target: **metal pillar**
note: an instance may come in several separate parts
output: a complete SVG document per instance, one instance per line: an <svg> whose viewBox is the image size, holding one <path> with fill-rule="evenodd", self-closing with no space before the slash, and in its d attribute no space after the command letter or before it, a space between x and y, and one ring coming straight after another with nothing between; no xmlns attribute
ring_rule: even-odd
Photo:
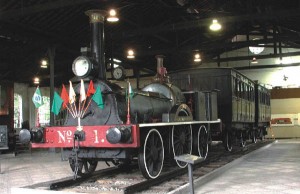
<svg viewBox="0 0 300 194"><path fill-rule="evenodd" d="M54 67L55 51L55 47L50 47L48 50L49 63L50 73L50 108L52 107L54 91ZM54 115L52 112L50 115L50 126L53 126L54 124Z"/></svg>

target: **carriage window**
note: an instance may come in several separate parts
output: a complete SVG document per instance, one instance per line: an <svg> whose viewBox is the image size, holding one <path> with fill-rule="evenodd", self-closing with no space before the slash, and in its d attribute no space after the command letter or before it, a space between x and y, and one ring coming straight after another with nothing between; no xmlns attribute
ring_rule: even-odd
<svg viewBox="0 0 300 194"><path fill-rule="evenodd" d="M234 77L234 83L233 81L234 85L234 96L238 97L239 93L238 84L238 79Z"/></svg>
<svg viewBox="0 0 300 194"><path fill-rule="evenodd" d="M251 87L251 100L254 101L254 89L255 88Z"/></svg>
<svg viewBox="0 0 300 194"><path fill-rule="evenodd" d="M235 77L232 77L232 92L233 96L236 96L236 81Z"/></svg>
<svg viewBox="0 0 300 194"><path fill-rule="evenodd" d="M241 83L241 96L240 94L241 98L245 99L243 98L245 98L244 91L244 83L243 82L239 82Z"/></svg>
<svg viewBox="0 0 300 194"><path fill-rule="evenodd" d="M237 78L237 96L240 97L241 97L241 83Z"/></svg>
<svg viewBox="0 0 300 194"><path fill-rule="evenodd" d="M239 97L242 98L243 98L243 86L241 81L239 81Z"/></svg>
<svg viewBox="0 0 300 194"><path fill-rule="evenodd" d="M19 128L23 127L21 125L23 121L22 104L22 96L16 93L14 95L14 128Z"/></svg>
<svg viewBox="0 0 300 194"><path fill-rule="evenodd" d="M246 99L249 100L250 100L250 87L247 83L246 88Z"/></svg>

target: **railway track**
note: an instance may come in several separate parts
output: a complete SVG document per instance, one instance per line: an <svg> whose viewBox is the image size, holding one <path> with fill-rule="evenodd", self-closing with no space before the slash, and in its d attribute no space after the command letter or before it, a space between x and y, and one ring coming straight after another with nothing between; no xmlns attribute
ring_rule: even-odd
<svg viewBox="0 0 300 194"><path fill-rule="evenodd" d="M170 166L164 167L164 170L160 176L153 180L146 180L141 174L136 163L129 166L125 167L112 167L95 172L92 176L79 178L74 181L72 176L68 179L61 180L50 183L47 189L55 190L59 190L86 193L123 193L127 194L132 193L167 193L187 183L188 183L187 168L182 169L176 168ZM261 147L273 142L274 141L268 140L266 141L260 141L255 144L250 144L243 148L236 146L235 145L232 152L225 152L224 148L221 144L212 146L210 147L209 154L206 160L193 166L193 174L194 180L203 176L216 169L221 167L238 158ZM40 183L39 185L31 186L31 188L37 187L41 187Z"/></svg>

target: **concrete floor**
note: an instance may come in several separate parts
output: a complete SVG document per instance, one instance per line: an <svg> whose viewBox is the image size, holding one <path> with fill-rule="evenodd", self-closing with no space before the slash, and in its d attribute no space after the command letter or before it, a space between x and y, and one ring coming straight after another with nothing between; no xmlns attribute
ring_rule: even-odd
<svg viewBox="0 0 300 194"><path fill-rule="evenodd" d="M205 177L195 180L194 191L195 194L234 194L238 193L247 194L251 194L255 193L260 194L300 194L300 139L288 139L286 140L279 140L267 146L255 151L236 160L220 169L217 170L217 172L213 172ZM170 193L180 193L184 194L189 192L189 185L185 185L177 190Z"/></svg>
<svg viewBox="0 0 300 194"><path fill-rule="evenodd" d="M269 194L300 194L300 139L289 139L287 140L280 140L267 146L253 152L224 166L201 178L194 180L195 184L195 194L232 194L241 193L246 194L250 193ZM33 191L31 190L18 189L22 187L53 180L73 176L68 161L62 161L59 153L44 151L46 152L37 152L20 154L16 156L9 154L4 154L0 155L1 170L0 175L0 194L33 193L53 193L52 191L38 190ZM185 194L189 192L188 184L169 193L180 193ZM105 163L99 163L98 169L107 167ZM62 192L54 192L56 194Z"/></svg>
<svg viewBox="0 0 300 194"><path fill-rule="evenodd" d="M62 161L61 156L60 151L59 153L44 151L34 151L31 153L22 153L15 156L12 154L6 154L0 155L0 163L1 167L0 178L0 194L5 194L26 193L26 190L22 189L20 190L15 188L23 187L39 183L46 182L57 179L73 176L70 166L68 161ZM108 166L104 163L99 163L97 169L105 168ZM28 193L33 193L33 190L28 190ZM42 192L45 193L44 189ZM41 193L40 191L37 193Z"/></svg>

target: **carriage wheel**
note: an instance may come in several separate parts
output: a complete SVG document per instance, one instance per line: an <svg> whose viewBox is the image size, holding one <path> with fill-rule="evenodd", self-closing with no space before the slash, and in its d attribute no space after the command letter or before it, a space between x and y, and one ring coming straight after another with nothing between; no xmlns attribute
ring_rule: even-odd
<svg viewBox="0 0 300 194"><path fill-rule="evenodd" d="M246 143L245 137L243 136L245 136L241 130L240 134L241 132L240 139L240 147L245 147Z"/></svg>
<svg viewBox="0 0 300 194"><path fill-rule="evenodd" d="M198 152L199 156L205 159L206 159L208 152L208 134L207 130L205 126L201 126L199 129L198 134Z"/></svg>
<svg viewBox="0 0 300 194"><path fill-rule="evenodd" d="M192 129L190 125L185 125L183 126L173 126L172 131L172 145L174 157L177 156L185 154L191 154L192 148ZM176 160L175 160L177 164L180 168L185 168L187 165L187 163Z"/></svg>
<svg viewBox="0 0 300 194"><path fill-rule="evenodd" d="M257 143L256 130L253 130L252 133L252 143Z"/></svg>
<svg viewBox="0 0 300 194"><path fill-rule="evenodd" d="M157 178L160 174L163 166L164 158L164 151L163 140L159 132L155 129L151 129L148 133L144 142L144 145L140 148L138 158L138 162L140 170L141 171L143 176L148 179L153 179Z"/></svg>
<svg viewBox="0 0 300 194"><path fill-rule="evenodd" d="M88 175L94 172L97 167L98 161L89 159L78 159L78 170L77 175L79 176L83 176ZM75 160L73 159L69 159L70 166L73 172L75 171Z"/></svg>
<svg viewBox="0 0 300 194"><path fill-rule="evenodd" d="M224 135L223 144L225 148L225 150L230 152L231 150L232 152L232 137L231 132L230 132L227 130L226 130Z"/></svg>

